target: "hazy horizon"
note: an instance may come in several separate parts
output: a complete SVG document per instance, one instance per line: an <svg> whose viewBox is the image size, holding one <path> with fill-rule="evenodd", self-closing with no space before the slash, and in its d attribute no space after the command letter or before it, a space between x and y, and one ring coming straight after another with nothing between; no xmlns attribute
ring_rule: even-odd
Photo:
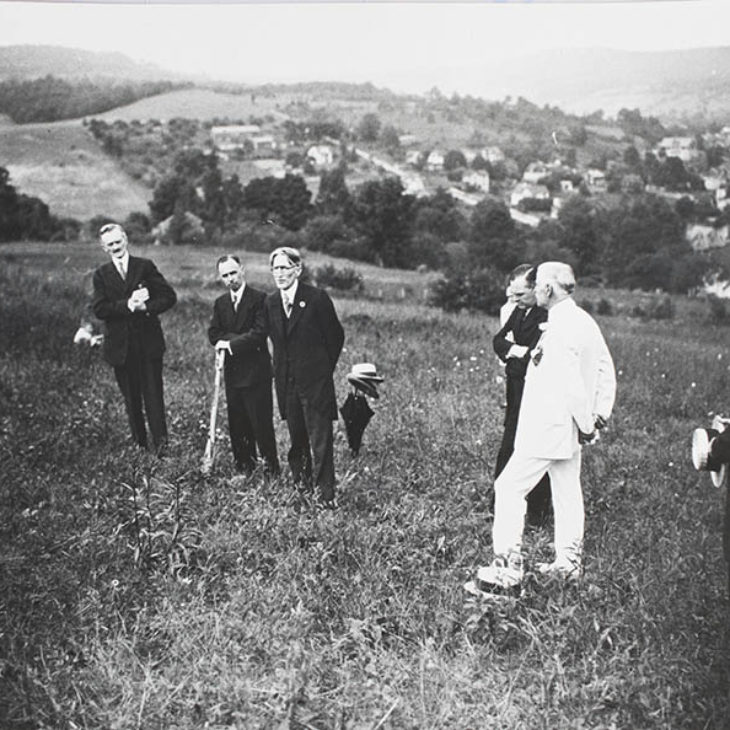
<svg viewBox="0 0 730 730"><path fill-rule="evenodd" d="M445 93L485 94L485 75L498 72L513 59L543 50L597 48L631 51L654 51L726 46L730 6L719 0L652 0L648 2L559 3L547 2L470 4L436 3L213 4L68 4L0 2L0 45L52 45L96 51L121 52L136 61L152 63L168 71L216 80L256 84L319 81L370 82L397 92L422 93L436 85Z"/></svg>

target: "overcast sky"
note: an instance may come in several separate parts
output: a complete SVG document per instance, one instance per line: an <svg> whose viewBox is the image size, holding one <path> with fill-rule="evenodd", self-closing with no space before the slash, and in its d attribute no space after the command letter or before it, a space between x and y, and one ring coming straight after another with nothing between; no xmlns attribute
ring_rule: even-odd
<svg viewBox="0 0 730 730"><path fill-rule="evenodd" d="M519 54L550 48L600 47L633 50L656 50L730 45L730 2L726 0L695 0L611 2L559 2L505 0L489 3L417 2L188 4L115 4L0 2L0 45L48 44L96 50L121 51L136 60L150 61L171 70L208 75L216 79L248 82L325 80L368 81L400 91L422 92L438 83L444 92L471 93L471 88L455 88L460 84L457 70L483 66Z"/></svg>

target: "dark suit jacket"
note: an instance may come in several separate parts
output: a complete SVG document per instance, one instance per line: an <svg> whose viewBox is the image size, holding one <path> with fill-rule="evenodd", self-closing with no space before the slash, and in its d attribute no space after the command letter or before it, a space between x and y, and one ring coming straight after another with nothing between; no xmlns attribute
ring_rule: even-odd
<svg viewBox="0 0 730 730"><path fill-rule="evenodd" d="M278 404L282 418L286 418L286 388L288 378L293 376L298 391L310 401L318 411L328 414L332 420L338 419L335 390L332 376L344 343L344 332L329 296L324 290L299 282L291 316L287 321L279 291L268 296L265 303L266 327L273 344L274 373Z"/></svg>
<svg viewBox="0 0 730 730"><path fill-rule="evenodd" d="M269 389L272 375L271 363L266 343L266 334L264 310L265 293L252 288L247 284L242 295L237 311L234 311L230 291L222 295L214 302L213 314L208 331L209 342L213 345L221 339L229 341L233 357L225 356L224 369L226 384L233 387L248 387L267 382Z"/></svg>
<svg viewBox="0 0 730 730"><path fill-rule="evenodd" d="M508 377L524 379L529 361L529 353L523 358L507 358L507 354L512 344L527 346L530 351L535 347L541 335L540 324L547 321L547 310L534 305L523 318L519 308L515 307L505 324L493 338L493 347L495 352L502 361L506 363L506 373ZM506 337L511 332L514 339L513 341Z"/></svg>
<svg viewBox="0 0 730 730"><path fill-rule="evenodd" d="M165 350L165 343L158 315L172 307L177 299L175 292L150 259L130 256L126 280L124 282L111 260L99 267L93 275L93 288L92 307L94 314L106 324L103 352L105 358L111 365L120 366L124 364L127 357L130 336L137 337L144 355L150 358L161 358ZM147 287L150 296L146 312L130 312L126 303L133 291L141 287Z"/></svg>

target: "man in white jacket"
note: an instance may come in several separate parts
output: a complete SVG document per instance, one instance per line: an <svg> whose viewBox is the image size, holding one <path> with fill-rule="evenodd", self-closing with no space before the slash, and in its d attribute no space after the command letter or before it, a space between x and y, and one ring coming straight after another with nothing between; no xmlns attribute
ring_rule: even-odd
<svg viewBox="0 0 730 730"><path fill-rule="evenodd" d="M535 286L537 304L548 309L548 320L528 366L517 428L514 453L495 483L495 517L493 527L494 561L478 570L477 579L464 587L472 593L519 593L523 575L521 547L527 494L546 472L550 475L555 521L555 561L538 566L540 571L572 579L578 578L581 572L584 525L584 507L580 479L581 445L593 441L610 416L615 398L616 383L614 364L596 321L573 301L575 278L570 265L548 261L537 268Z"/></svg>

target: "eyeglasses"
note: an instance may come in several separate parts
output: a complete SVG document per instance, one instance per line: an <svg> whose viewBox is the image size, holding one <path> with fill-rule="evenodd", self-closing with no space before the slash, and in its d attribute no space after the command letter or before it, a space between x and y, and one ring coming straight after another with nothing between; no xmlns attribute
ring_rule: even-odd
<svg viewBox="0 0 730 730"><path fill-rule="evenodd" d="M296 268L296 265L291 265L287 266L272 266L271 268L272 272L285 272L290 271Z"/></svg>

